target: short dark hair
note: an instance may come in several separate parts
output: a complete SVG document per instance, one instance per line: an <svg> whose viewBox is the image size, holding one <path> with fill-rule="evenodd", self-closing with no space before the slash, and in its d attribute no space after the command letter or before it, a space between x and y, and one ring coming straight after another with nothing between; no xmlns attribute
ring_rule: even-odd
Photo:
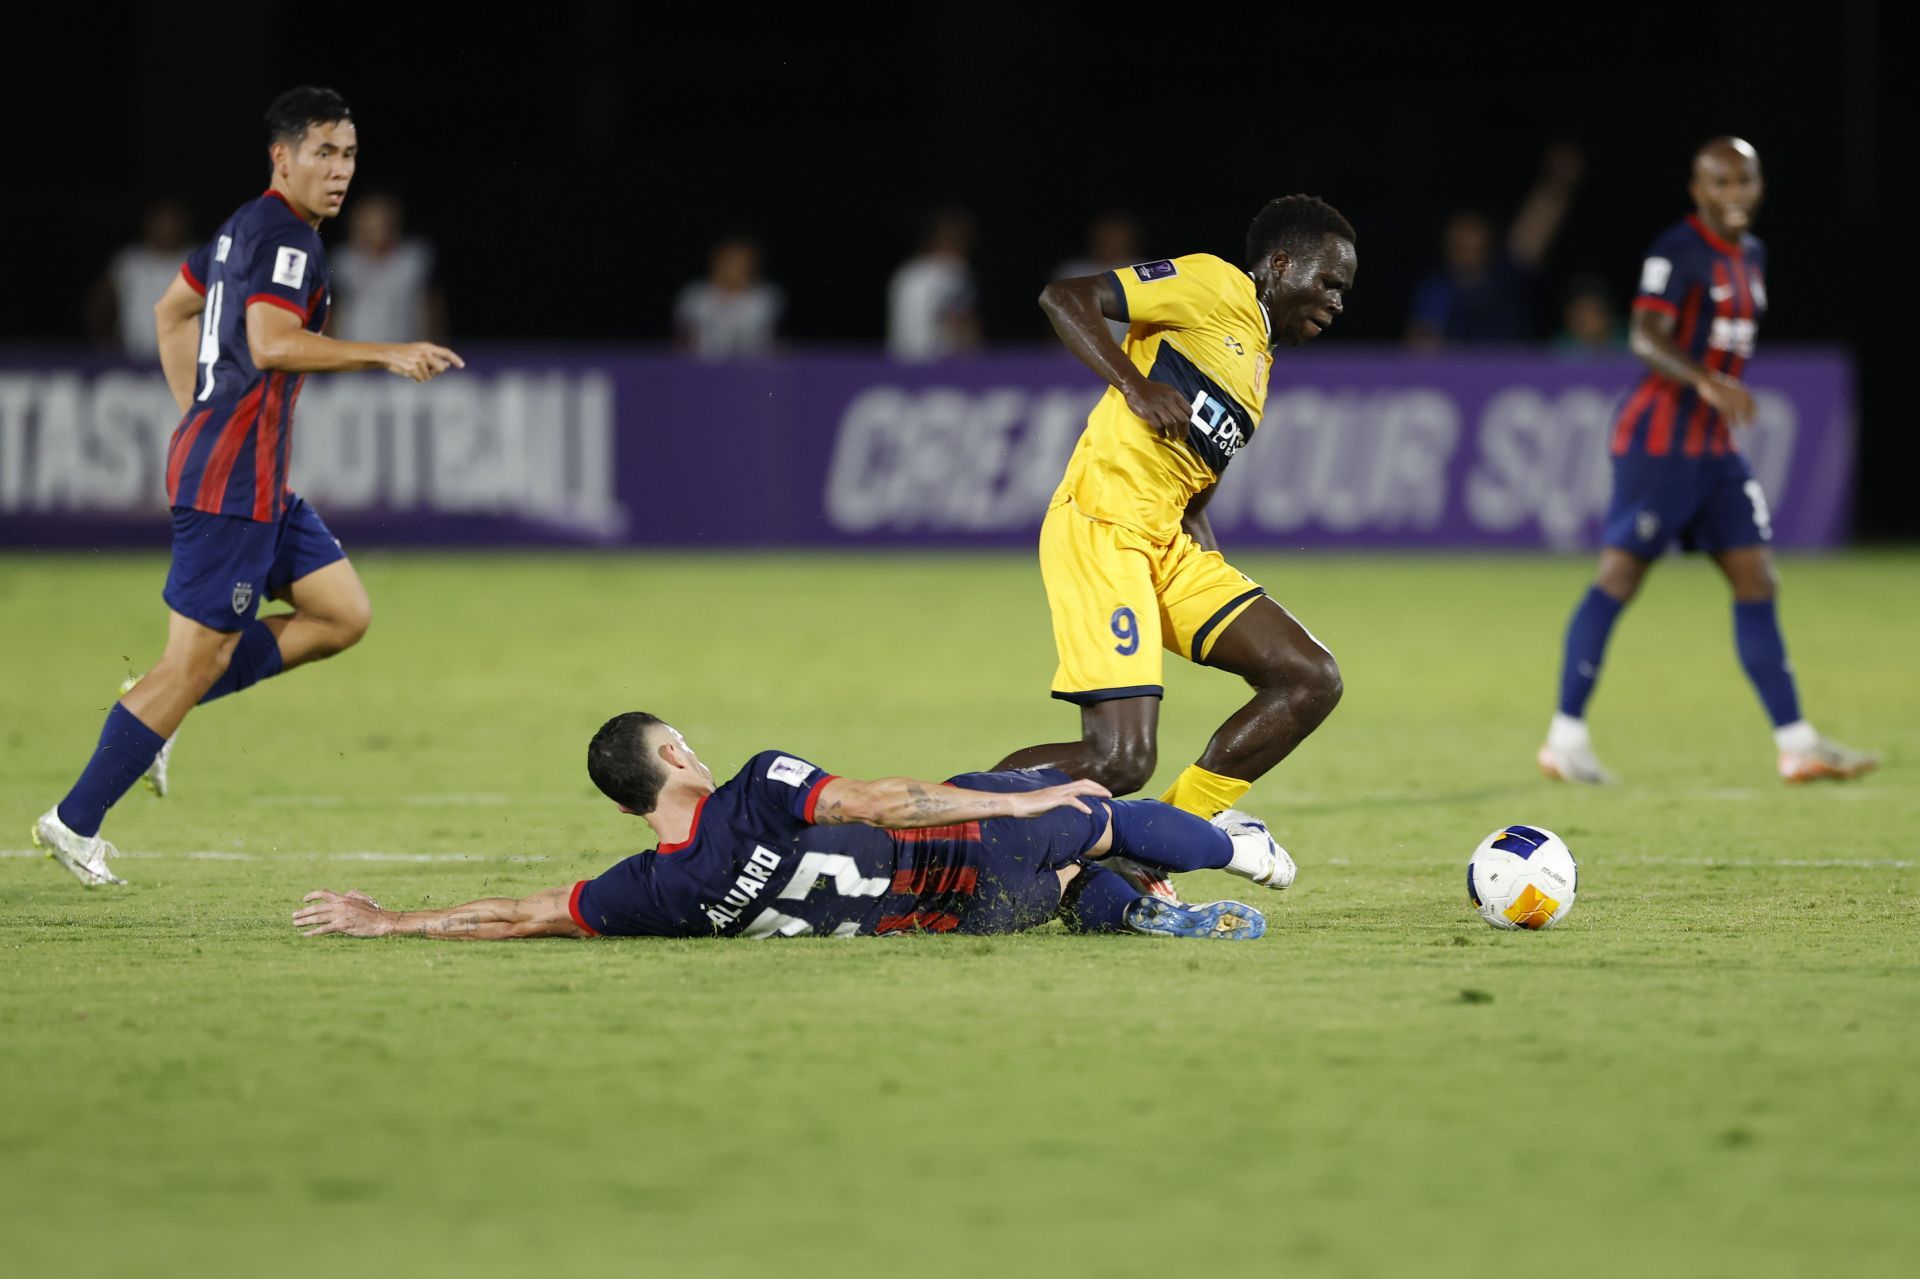
<svg viewBox="0 0 1920 1279"><path fill-rule="evenodd" d="M1250 225L1247 238L1247 265L1251 267L1268 258L1278 249L1297 252L1315 245L1325 235L1335 235L1353 244L1356 240L1354 228L1341 213L1322 199L1306 195L1292 195L1272 200L1261 209Z"/></svg>
<svg viewBox="0 0 1920 1279"><path fill-rule="evenodd" d="M665 767L648 746L649 731L665 722L648 712L633 711L617 715L602 725L589 743L587 764L589 775L595 784L606 796L634 814L646 814L656 807L665 778Z"/></svg>
<svg viewBox="0 0 1920 1279"><path fill-rule="evenodd" d="M284 142L297 147L304 138L309 126L330 124L351 119L351 111L342 96L329 87L300 86L280 94L268 108L265 118L268 127L269 143Z"/></svg>

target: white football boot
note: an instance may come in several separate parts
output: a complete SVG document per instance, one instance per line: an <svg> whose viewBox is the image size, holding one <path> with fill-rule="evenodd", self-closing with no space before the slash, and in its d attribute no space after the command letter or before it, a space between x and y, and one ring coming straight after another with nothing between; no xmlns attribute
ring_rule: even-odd
<svg viewBox="0 0 1920 1279"><path fill-rule="evenodd" d="M1547 741L1537 750L1536 761L1541 773L1548 779L1588 785L1606 785L1615 783L1615 777L1600 764L1593 750L1584 721L1556 713L1550 726Z"/></svg>
<svg viewBox="0 0 1920 1279"><path fill-rule="evenodd" d="M171 753L177 737L177 733L166 739L152 763L143 776L142 780L147 789L157 798L165 798L168 792L168 772ZM139 683L142 675L130 675L120 685L119 694L123 697Z"/></svg>
<svg viewBox="0 0 1920 1279"><path fill-rule="evenodd" d="M59 818L57 806L37 820L30 834L34 845L46 851L47 856L59 862L86 886L95 886L108 884L123 885L127 882L113 874L107 865L107 859L117 855L117 849L101 836L83 837L72 830Z"/></svg>
<svg viewBox="0 0 1920 1279"><path fill-rule="evenodd" d="M1791 784L1820 780L1846 780L1862 776L1879 767L1879 756L1870 752L1859 751L1817 734L1812 734L1810 742L1793 741L1789 744L1798 749L1781 749L1778 756L1778 770L1783 780Z"/></svg>
<svg viewBox="0 0 1920 1279"><path fill-rule="evenodd" d="M1272 837L1265 823L1239 810L1228 809L1211 818L1210 824L1228 834L1233 846L1232 859L1224 870L1275 890L1283 890L1294 882L1297 872L1294 860Z"/></svg>

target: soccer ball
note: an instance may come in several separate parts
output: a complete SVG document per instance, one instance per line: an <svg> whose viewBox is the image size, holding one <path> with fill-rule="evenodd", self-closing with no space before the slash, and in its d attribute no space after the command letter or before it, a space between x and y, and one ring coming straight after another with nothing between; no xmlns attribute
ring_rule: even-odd
<svg viewBox="0 0 1920 1279"><path fill-rule="evenodd" d="M1468 866L1468 897L1488 924L1499 929L1542 929L1554 927L1566 917L1575 902L1578 866L1566 844L1552 832L1525 825L1510 825L1492 833L1475 849Z"/></svg>

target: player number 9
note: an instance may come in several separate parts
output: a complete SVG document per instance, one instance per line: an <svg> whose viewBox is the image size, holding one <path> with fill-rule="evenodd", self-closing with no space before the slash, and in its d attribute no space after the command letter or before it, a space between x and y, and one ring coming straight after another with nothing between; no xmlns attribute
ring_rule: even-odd
<svg viewBox="0 0 1920 1279"><path fill-rule="evenodd" d="M1139 650L1140 637L1136 616L1131 608L1123 606L1114 611L1110 620L1110 625L1113 635L1121 642L1115 645L1115 651L1122 656L1130 656Z"/></svg>

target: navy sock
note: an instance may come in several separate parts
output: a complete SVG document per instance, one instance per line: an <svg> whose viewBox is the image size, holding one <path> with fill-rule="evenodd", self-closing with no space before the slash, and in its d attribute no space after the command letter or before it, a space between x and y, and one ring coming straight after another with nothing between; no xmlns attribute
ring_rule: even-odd
<svg viewBox="0 0 1920 1279"><path fill-rule="evenodd" d="M1581 719L1598 677L1610 632L1625 605L1591 585L1570 619L1565 638L1558 710L1570 718Z"/></svg>
<svg viewBox="0 0 1920 1279"><path fill-rule="evenodd" d="M1222 868L1230 864L1233 848L1229 835L1194 814L1155 800L1103 800L1112 814L1113 834L1112 852L1169 872Z"/></svg>
<svg viewBox="0 0 1920 1279"><path fill-rule="evenodd" d="M1778 622L1775 601L1766 600L1753 602L1734 602L1734 612L1736 648L1742 665L1776 728L1800 721L1801 715L1796 683Z"/></svg>
<svg viewBox="0 0 1920 1279"><path fill-rule="evenodd" d="M1124 924L1124 910L1141 895L1123 876L1094 864L1083 863L1081 870L1065 891L1058 915L1069 931L1077 933L1131 932Z"/></svg>
<svg viewBox="0 0 1920 1279"><path fill-rule="evenodd" d="M247 627L236 646L227 669L200 699L201 704L241 691L260 681L278 674L282 668L282 657L274 632L262 621L256 620Z"/></svg>
<svg viewBox="0 0 1920 1279"><path fill-rule="evenodd" d="M98 833L107 810L138 781L153 761L165 740L120 704L116 703L107 717L96 750L74 787L57 807L60 820L75 833L88 838Z"/></svg>

